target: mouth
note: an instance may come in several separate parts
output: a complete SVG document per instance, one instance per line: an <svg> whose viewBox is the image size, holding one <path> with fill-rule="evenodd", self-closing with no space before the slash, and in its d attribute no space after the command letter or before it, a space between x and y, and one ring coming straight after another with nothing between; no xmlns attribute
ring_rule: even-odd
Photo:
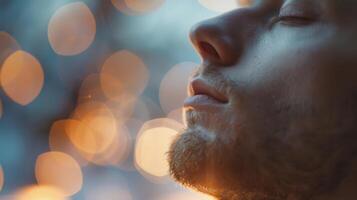
<svg viewBox="0 0 357 200"><path fill-rule="evenodd" d="M229 103L228 97L227 96L210 85L204 80L200 78L196 78L190 82L189 89L189 96L184 102L184 108L188 109L203 110L207 110L218 109L223 107L227 104Z"/></svg>

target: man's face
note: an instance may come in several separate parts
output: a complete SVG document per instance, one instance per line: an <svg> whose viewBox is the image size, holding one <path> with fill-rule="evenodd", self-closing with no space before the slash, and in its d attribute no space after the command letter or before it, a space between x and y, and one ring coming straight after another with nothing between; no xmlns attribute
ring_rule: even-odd
<svg viewBox="0 0 357 200"><path fill-rule="evenodd" d="M203 61L202 65L191 81L190 96L185 103L187 128L172 145L169 157L171 172L175 179L186 185L214 195L222 199L285 199L289 198L308 199L338 185L355 156L357 147L356 143L357 83L357 2L353 0L327 0L323 1L311 0L260 0L250 7L236 10L204 22L194 27L191 34L192 42L202 57Z"/></svg>

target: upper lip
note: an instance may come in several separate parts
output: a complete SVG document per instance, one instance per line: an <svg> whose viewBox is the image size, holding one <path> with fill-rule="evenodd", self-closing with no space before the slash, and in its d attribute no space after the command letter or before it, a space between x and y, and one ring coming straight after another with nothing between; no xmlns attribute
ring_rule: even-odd
<svg viewBox="0 0 357 200"><path fill-rule="evenodd" d="M222 92L218 90L214 87L208 84L204 79L200 78L196 78L192 80L191 79L189 86L189 96L201 95L205 95L213 98L219 101L219 102L226 103L228 102L228 99L226 95Z"/></svg>

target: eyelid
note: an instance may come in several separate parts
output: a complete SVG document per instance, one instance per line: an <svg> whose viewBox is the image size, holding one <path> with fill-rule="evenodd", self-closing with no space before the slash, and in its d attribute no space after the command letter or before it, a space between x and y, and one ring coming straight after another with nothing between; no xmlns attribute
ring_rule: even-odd
<svg viewBox="0 0 357 200"><path fill-rule="evenodd" d="M317 17L317 13L315 9L313 9L311 5L309 6L305 5L307 4L299 3L292 3L285 5L280 9L279 16L280 18L285 17L292 17L310 19L314 19Z"/></svg>
<svg viewBox="0 0 357 200"><path fill-rule="evenodd" d="M269 27L272 28L273 25L279 22L281 22L287 25L291 25L295 26L300 25L306 25L311 23L317 20L318 18L318 12L314 9L310 7L307 7L306 4L298 3L290 3L286 5L285 5L279 10L279 14L278 15L271 18L269 23Z"/></svg>

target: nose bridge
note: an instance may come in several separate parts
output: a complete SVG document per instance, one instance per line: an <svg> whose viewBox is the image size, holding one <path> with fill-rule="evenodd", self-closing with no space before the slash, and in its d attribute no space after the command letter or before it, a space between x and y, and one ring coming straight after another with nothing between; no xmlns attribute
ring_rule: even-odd
<svg viewBox="0 0 357 200"><path fill-rule="evenodd" d="M202 58L204 62L209 62L221 66L229 66L235 63L239 58L243 50L244 45L247 41L246 42L248 30L246 29L251 29L253 27L252 24L248 24L250 20L246 10L244 9L240 9L231 12L214 18L209 19L197 24L191 29L190 36L191 41L193 45Z"/></svg>

